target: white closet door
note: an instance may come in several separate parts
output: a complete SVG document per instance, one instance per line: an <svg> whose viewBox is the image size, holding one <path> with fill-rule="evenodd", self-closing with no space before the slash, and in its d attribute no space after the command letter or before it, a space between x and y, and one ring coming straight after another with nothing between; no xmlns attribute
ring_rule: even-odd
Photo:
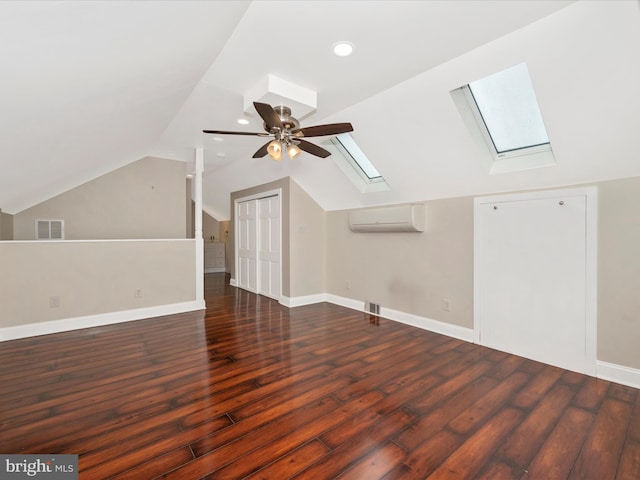
<svg viewBox="0 0 640 480"><path fill-rule="evenodd" d="M475 255L476 326L480 331L477 337L482 345L583 373L588 370L586 344L586 196L561 196L554 198L541 198L476 204Z"/></svg>
<svg viewBox="0 0 640 480"><path fill-rule="evenodd" d="M258 199L258 249L259 293L276 299L280 299L280 283L281 271L280 260L281 238L280 203L280 196L274 196L266 198Z"/></svg>
<svg viewBox="0 0 640 480"><path fill-rule="evenodd" d="M237 233L238 237L237 242L238 247L237 252L237 284L239 287L253 292L257 292L257 259L256 210L257 204L256 200L237 203Z"/></svg>

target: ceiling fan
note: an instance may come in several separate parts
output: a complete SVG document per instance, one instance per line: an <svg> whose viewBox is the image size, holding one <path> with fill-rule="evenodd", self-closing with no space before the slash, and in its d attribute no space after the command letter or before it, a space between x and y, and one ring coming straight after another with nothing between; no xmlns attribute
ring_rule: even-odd
<svg viewBox="0 0 640 480"><path fill-rule="evenodd" d="M331 153L325 149L303 139L303 137L313 137L334 135L354 131L351 123L339 123L319 125L301 128L298 120L291 116L291 109L285 106L279 106L273 107L267 103L253 102L254 107L263 120L263 126L266 132L241 132L214 130L203 130L204 133L212 134L247 135L251 136L274 137L254 153L253 158L261 158L268 154L272 159L277 161L281 160L282 151L286 150L291 159L295 158L303 151L322 158L328 157Z"/></svg>

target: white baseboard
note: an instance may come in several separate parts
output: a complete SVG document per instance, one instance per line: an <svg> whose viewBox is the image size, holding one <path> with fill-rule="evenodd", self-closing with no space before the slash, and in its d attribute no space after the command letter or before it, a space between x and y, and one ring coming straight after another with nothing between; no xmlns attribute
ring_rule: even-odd
<svg viewBox="0 0 640 480"><path fill-rule="evenodd" d="M294 307L308 305L322 302L327 301L327 294L314 294L305 296L291 297L281 296L279 302L283 305L289 307Z"/></svg>
<svg viewBox="0 0 640 480"><path fill-rule="evenodd" d="M406 324L426 330L462 340L468 342L473 343L474 339L473 333L473 329L468 328L432 319L385 308L381 306L381 316Z"/></svg>
<svg viewBox="0 0 640 480"><path fill-rule="evenodd" d="M330 294L327 294L326 299L328 302L348 308L353 309L359 311L364 311L364 301L360 301L345 297L338 296Z"/></svg>
<svg viewBox="0 0 640 480"><path fill-rule="evenodd" d="M225 267L206 267L208 268L204 268L204 273L222 273L226 272L226 271Z"/></svg>
<svg viewBox="0 0 640 480"><path fill-rule="evenodd" d="M610 363L602 361L596 361L597 377L602 379L632 387L640 390L640 369L633 368Z"/></svg>
<svg viewBox="0 0 640 480"><path fill-rule="evenodd" d="M473 329L459 326L420 316L382 307L380 308L380 316L386 318L419 328L462 340L473 343ZM333 295L327 295L327 301L338 305L364 312L364 302Z"/></svg>
<svg viewBox="0 0 640 480"><path fill-rule="evenodd" d="M232 286L237 287L236 279L234 278L230 278L230 282L229 285Z"/></svg>
<svg viewBox="0 0 640 480"><path fill-rule="evenodd" d="M0 342L5 341L68 331L131 321L160 316L206 309L204 301L194 301L148 307L143 308L64 319L0 328Z"/></svg>

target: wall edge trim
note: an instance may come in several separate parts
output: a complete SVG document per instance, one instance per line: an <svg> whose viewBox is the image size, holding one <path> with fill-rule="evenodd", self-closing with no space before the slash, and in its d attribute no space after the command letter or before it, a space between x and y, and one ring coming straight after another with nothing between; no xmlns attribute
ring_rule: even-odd
<svg viewBox="0 0 640 480"><path fill-rule="evenodd" d="M133 309L64 319L54 320L0 328L0 342L69 331L132 321L198 310L204 310L206 306L204 301L191 301Z"/></svg>
<svg viewBox="0 0 640 480"><path fill-rule="evenodd" d="M596 365L597 371L597 378L628 386L633 388L640 389L640 369L637 369L621 365L598 360Z"/></svg>
<svg viewBox="0 0 640 480"><path fill-rule="evenodd" d="M474 343L473 329L452 324L392 309L381 307L380 312L380 316L395 321L436 333L441 334L471 343ZM344 297L327 294L326 301L349 308L367 313L364 309L364 301L359 301Z"/></svg>
<svg viewBox="0 0 640 480"><path fill-rule="evenodd" d="M327 294L313 294L309 295L294 297L281 296L279 302L281 304L289 308L294 307L308 305L317 303L321 303L327 301Z"/></svg>

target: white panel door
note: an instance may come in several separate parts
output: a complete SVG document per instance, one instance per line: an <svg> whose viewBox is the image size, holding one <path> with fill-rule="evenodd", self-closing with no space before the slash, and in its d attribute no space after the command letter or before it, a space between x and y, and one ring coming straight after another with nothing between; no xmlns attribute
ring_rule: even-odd
<svg viewBox="0 0 640 480"><path fill-rule="evenodd" d="M266 198L262 198L258 200L258 253L259 287L258 293L277 299L280 299L280 281L281 273L280 260L281 238L280 207L280 196L273 196Z"/></svg>
<svg viewBox="0 0 640 480"><path fill-rule="evenodd" d="M257 215L257 200L244 201L237 204L238 211L237 214L237 243L238 247L237 254L237 285L241 288L257 293L257 235L256 231Z"/></svg>
<svg viewBox="0 0 640 480"><path fill-rule="evenodd" d="M588 371L586 344L586 196L562 196L554 198L543 198L487 203L476 202L475 255L476 328L480 331L476 338L486 346L583 373Z"/></svg>

